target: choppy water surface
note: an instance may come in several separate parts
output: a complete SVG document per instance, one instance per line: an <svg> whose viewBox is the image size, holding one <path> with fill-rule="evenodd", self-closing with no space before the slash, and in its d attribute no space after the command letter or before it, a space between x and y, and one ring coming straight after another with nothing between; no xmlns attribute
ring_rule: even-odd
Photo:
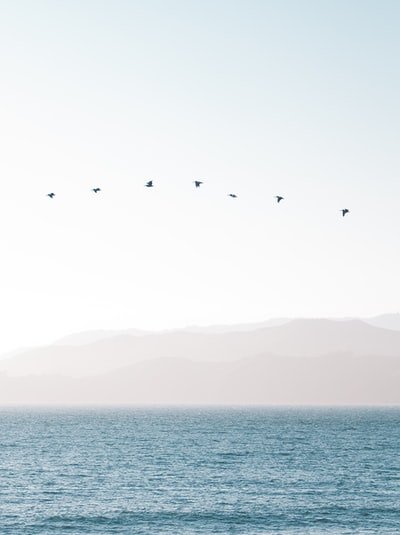
<svg viewBox="0 0 400 535"><path fill-rule="evenodd" d="M318 408L164 408L86 409L0 409L0 534L54 534L232 534L400 534L400 408Z"/></svg>

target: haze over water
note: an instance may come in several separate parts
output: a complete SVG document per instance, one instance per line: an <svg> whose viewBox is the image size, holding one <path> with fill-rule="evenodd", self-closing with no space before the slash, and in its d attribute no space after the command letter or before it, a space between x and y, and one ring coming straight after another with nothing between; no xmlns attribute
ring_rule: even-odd
<svg viewBox="0 0 400 535"><path fill-rule="evenodd" d="M0 465L2 482L0 506L0 530L3 535L84 534L221 534L244 535L394 534L400 532L400 408L226 408L198 408L36 409L3 409L0 413Z"/></svg>

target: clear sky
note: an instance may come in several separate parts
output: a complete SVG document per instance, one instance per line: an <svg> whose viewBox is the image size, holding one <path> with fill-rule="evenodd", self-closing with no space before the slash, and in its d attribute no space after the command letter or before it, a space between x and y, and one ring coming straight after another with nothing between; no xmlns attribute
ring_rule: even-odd
<svg viewBox="0 0 400 535"><path fill-rule="evenodd" d="M132 328L159 329L202 324L262 321L271 317L367 316L400 310L400 228L399 95L400 2L379 0L245 0L91 0L3 0L0 4L1 151L0 240L0 351L47 342L71 332L95 328ZM205 183L196 191L192 182L197 178ZM155 181L153 190L143 187L148 179ZM274 195L286 197L278 206ZM95 186L103 190L97 195L90 191ZM342 207L351 211L342 218ZM54 200L45 196L55 191Z"/></svg>

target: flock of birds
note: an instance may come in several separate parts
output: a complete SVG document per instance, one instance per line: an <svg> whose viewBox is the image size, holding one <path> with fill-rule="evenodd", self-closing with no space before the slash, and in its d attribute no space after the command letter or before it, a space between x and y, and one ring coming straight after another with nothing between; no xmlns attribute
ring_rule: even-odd
<svg viewBox="0 0 400 535"><path fill-rule="evenodd" d="M199 188L203 183L204 182L196 180L192 182L195 184L195 188ZM146 181L145 187L150 188L154 187L153 181L151 180L147 182ZM284 196L276 195L275 197L277 201L277 203L280 203L283 199L284 201ZM340 210L342 214L343 218L348 212L349 214L349 209L345 208ZM96 187L90 190L96 194L100 192L102 188ZM47 194L48 197L52 199L57 195L53 192ZM237 195L233 193L229 193L228 196L232 198L237 198L238 196Z"/></svg>

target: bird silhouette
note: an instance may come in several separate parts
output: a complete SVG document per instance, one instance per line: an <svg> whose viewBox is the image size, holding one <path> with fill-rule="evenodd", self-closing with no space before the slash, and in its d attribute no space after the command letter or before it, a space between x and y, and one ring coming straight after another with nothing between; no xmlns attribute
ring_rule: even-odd
<svg viewBox="0 0 400 535"><path fill-rule="evenodd" d="M237 195L235 194L230 193L230 194L227 195L231 197L233 198L237 198Z"/></svg>
<svg viewBox="0 0 400 535"><path fill-rule="evenodd" d="M195 187L198 188L199 188L202 183L203 185L203 182L199 181L194 181Z"/></svg>
<svg viewBox="0 0 400 535"><path fill-rule="evenodd" d="M347 209L343 209L341 210L343 218L348 212L349 214L349 210Z"/></svg>
<svg viewBox="0 0 400 535"><path fill-rule="evenodd" d="M101 189L97 187L98 188L93 188L91 191L95 193L97 193L101 191Z"/></svg>
<svg viewBox="0 0 400 535"><path fill-rule="evenodd" d="M153 181L151 180L149 181L145 184L145 187L153 187Z"/></svg>
<svg viewBox="0 0 400 535"><path fill-rule="evenodd" d="M55 193L49 193L46 195L50 198L53 198L55 195Z"/></svg>
<svg viewBox="0 0 400 535"><path fill-rule="evenodd" d="M284 198L281 196L275 196L276 200L277 198L277 203L280 203Z"/></svg>

